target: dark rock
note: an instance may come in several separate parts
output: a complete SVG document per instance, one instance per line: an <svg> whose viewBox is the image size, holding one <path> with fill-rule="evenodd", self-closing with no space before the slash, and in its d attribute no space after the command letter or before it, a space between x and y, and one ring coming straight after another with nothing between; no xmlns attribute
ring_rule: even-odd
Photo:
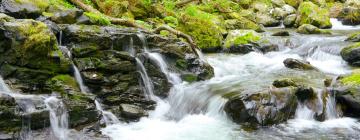
<svg viewBox="0 0 360 140"><path fill-rule="evenodd" d="M360 66L360 43L356 43L354 44L349 46L342 49L340 53L342 58L347 62L351 64L352 65L356 66Z"/></svg>
<svg viewBox="0 0 360 140"><path fill-rule="evenodd" d="M298 88L297 89L295 93L295 94L297 97L299 101L304 102L306 100L311 100L317 98L317 94L313 88L309 87L304 87L302 86Z"/></svg>
<svg viewBox="0 0 360 140"><path fill-rule="evenodd" d="M225 105L224 109L228 116L235 122L240 124L244 124L257 127L255 126L261 125L263 126L277 124L283 122L292 117L295 113L297 102L295 94L295 88L280 88L270 89L271 90L251 94L247 94L239 97L231 97Z"/></svg>
<svg viewBox="0 0 360 140"><path fill-rule="evenodd" d="M295 59L291 58L288 58L283 61L283 62L285 66L286 67L292 69L308 70L312 70L316 69L316 68L312 66L309 62L302 60Z"/></svg>
<svg viewBox="0 0 360 140"><path fill-rule="evenodd" d="M297 84L291 79L282 79L278 80L275 80L272 85L278 88L285 87L294 86L292 87L297 87Z"/></svg>
<svg viewBox="0 0 360 140"><path fill-rule="evenodd" d="M70 10L58 12L54 14L54 15L50 17L51 21L52 21L58 24L72 24L77 23L77 20L82 14L84 12L78 9L70 9Z"/></svg>
<svg viewBox="0 0 360 140"><path fill-rule="evenodd" d="M13 0L2 0L1 2L0 9L1 12L17 18L36 18L42 14L49 5L46 2L44 3L37 1L31 1Z"/></svg>
<svg viewBox="0 0 360 140"><path fill-rule="evenodd" d="M273 33L272 36L289 36L290 35L288 31L278 31L280 32Z"/></svg>

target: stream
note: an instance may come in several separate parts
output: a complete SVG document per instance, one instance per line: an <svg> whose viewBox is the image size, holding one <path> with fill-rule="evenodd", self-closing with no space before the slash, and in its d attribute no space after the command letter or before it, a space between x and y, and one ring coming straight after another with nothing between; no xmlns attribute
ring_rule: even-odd
<svg viewBox="0 0 360 140"><path fill-rule="evenodd" d="M319 89L323 88L323 79L332 78L339 75L351 73L352 68L344 61L339 54L342 48L350 44L345 41L347 35L352 32L360 31L360 26L351 27L342 25L339 21L332 19L333 26L332 35L299 35L292 29L268 28L265 35L271 42L279 45L280 51L263 54L258 52L253 52L243 55L227 54L223 53L213 54L201 54L203 61L207 62L214 68L215 76L209 80L191 83L183 82L178 74L170 71L166 61L161 54L150 51L143 52L147 57L156 62L159 68L173 85L167 98L161 99L154 95L154 88L145 68L141 61L136 56L137 67L142 79L142 84L148 98L158 102L155 110L151 111L148 117L141 118L138 122L126 123L121 121L111 112L103 110L102 105L95 99L96 109L101 113L106 125L100 132L114 140L229 140L248 139L360 139L360 124L357 119L345 117L339 117L336 110L334 96L328 96L326 120L322 122L316 121L313 117L315 112L303 105L299 104L296 110L295 117L283 123L269 127L265 127L252 131L246 131L239 125L232 122L226 115L223 109L227 100L226 95L234 91L255 92L269 87L273 81L282 78L294 78L302 84L310 85ZM69 117L66 108L61 100L55 96L23 95L10 90L0 76L0 92L14 97L19 105L24 105L23 113L45 110L49 111L51 138L60 140L75 139L92 139L78 134L70 134L75 130L70 130L68 124ZM289 69L284 66L283 61L288 58L304 59L308 61L320 71L302 71ZM87 93L88 89L83 82L78 68L73 66L74 74L82 92ZM28 125L25 121L23 129L22 139L35 139ZM289 37L275 37L270 34L280 30L287 30L291 33ZM25 100L29 98L38 99L37 102Z"/></svg>

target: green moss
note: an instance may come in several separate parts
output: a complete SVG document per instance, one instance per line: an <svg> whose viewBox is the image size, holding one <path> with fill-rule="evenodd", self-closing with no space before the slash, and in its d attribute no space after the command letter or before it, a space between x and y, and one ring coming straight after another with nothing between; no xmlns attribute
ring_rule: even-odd
<svg viewBox="0 0 360 140"><path fill-rule="evenodd" d="M252 42L256 42L260 40L261 40L261 36L257 33L251 30L236 30L232 32L231 32L226 39L224 46L227 48L229 48L234 45L239 45L248 44Z"/></svg>
<svg viewBox="0 0 360 140"><path fill-rule="evenodd" d="M45 11L49 5L49 0L15 0L15 2L22 4L27 4L34 5L39 8L43 11Z"/></svg>
<svg viewBox="0 0 360 140"><path fill-rule="evenodd" d="M341 51L341 55L344 56L351 52L353 49L360 48L360 41L359 43L355 43L342 49Z"/></svg>
<svg viewBox="0 0 360 140"><path fill-rule="evenodd" d="M359 86L360 84L360 72L354 72L354 73L350 75L345 77L340 80L342 84L349 85L354 85Z"/></svg>
<svg viewBox="0 0 360 140"><path fill-rule="evenodd" d="M90 21L95 24L102 25L110 25L111 23L111 22L106 16L99 13L95 13L85 12L84 15L87 15L85 16L89 17Z"/></svg>
<svg viewBox="0 0 360 140"><path fill-rule="evenodd" d="M71 9L76 7L70 3L66 0L49 0L51 6L53 6L57 7L61 9Z"/></svg>
<svg viewBox="0 0 360 140"><path fill-rule="evenodd" d="M186 60L182 59L180 59L176 61L176 66L181 69L184 70L186 70L188 66Z"/></svg>
<svg viewBox="0 0 360 140"><path fill-rule="evenodd" d="M197 76L193 74L185 74L181 76L183 80L189 82L190 83L194 82L198 80Z"/></svg>
<svg viewBox="0 0 360 140"><path fill-rule="evenodd" d="M298 12L300 16L299 20L297 20L297 23L299 26L305 24L311 24L320 28L329 28L332 26L330 21L329 14L328 10L324 8L320 8L320 7L316 5L311 2L302 2L298 9Z"/></svg>
<svg viewBox="0 0 360 140"><path fill-rule="evenodd" d="M75 79L69 75L58 75L52 78L48 81L47 82L47 83L53 91L57 91L62 93L67 92L65 91L66 87L70 87L70 88L79 90L77 83Z"/></svg>
<svg viewBox="0 0 360 140"><path fill-rule="evenodd" d="M170 26L174 28L178 26L179 22L178 22L177 18L176 18L172 16L168 16L164 18L165 23L166 23Z"/></svg>

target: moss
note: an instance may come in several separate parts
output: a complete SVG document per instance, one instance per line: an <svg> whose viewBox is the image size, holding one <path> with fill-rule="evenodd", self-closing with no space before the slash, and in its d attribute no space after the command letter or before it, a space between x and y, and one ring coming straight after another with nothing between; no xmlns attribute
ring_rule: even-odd
<svg viewBox="0 0 360 140"><path fill-rule="evenodd" d="M296 9L300 4L300 2L301 4L303 0L284 0L285 2L286 3L291 6L295 7Z"/></svg>
<svg viewBox="0 0 360 140"><path fill-rule="evenodd" d="M176 18L172 16L168 16L164 18L165 23L166 23L170 26L174 28L178 26L179 22L178 22L177 18Z"/></svg>
<svg viewBox="0 0 360 140"><path fill-rule="evenodd" d="M53 6L55 8L64 10L67 9L72 9L76 7L70 3L66 0L49 0L50 4L50 6Z"/></svg>
<svg viewBox="0 0 360 140"><path fill-rule="evenodd" d="M102 25L110 25L111 23L111 22L106 16L99 13L95 13L85 12L84 15L87 15L85 16L89 17L90 21L95 24Z"/></svg>
<svg viewBox="0 0 360 140"><path fill-rule="evenodd" d="M58 75L52 78L48 81L47 82L47 86L48 84L52 91L56 91L64 94L66 93L66 89L69 87L73 89L79 90L78 85L75 79L69 75Z"/></svg>
<svg viewBox="0 0 360 140"><path fill-rule="evenodd" d="M359 43L355 43L342 49L340 53L343 57L344 56L350 53L353 49L360 48L360 41Z"/></svg>
<svg viewBox="0 0 360 140"><path fill-rule="evenodd" d="M298 9L298 12L300 16L300 18L298 18L297 23L299 26L305 24L311 24L320 28L329 28L332 26L330 21L329 14L328 10L324 8L320 8L320 7L316 5L311 2L302 2Z"/></svg>
<svg viewBox="0 0 360 140"><path fill-rule="evenodd" d="M182 59L180 59L176 61L176 67L177 67L183 70L186 70L188 66L186 60Z"/></svg>
<svg viewBox="0 0 360 140"><path fill-rule="evenodd" d="M181 21L179 26L178 29L192 36L197 44L201 49L214 48L221 46L221 43L223 39L222 35L221 30L224 30L221 27L216 24L219 20L217 16L205 12L200 10L195 6L193 5L189 5L184 11L181 15Z"/></svg>
<svg viewBox="0 0 360 140"><path fill-rule="evenodd" d="M358 33L354 33L348 36L348 39L347 37L346 41L359 42L360 42L360 32L356 32Z"/></svg>
<svg viewBox="0 0 360 140"><path fill-rule="evenodd" d="M42 10L40 11L45 11L48 7L50 5L49 0L15 0L15 2L22 4L27 4L34 5L40 9Z"/></svg>
<svg viewBox="0 0 360 140"><path fill-rule="evenodd" d="M193 74L185 74L180 77L185 81L190 83L194 82L198 80L197 76Z"/></svg>
<svg viewBox="0 0 360 140"><path fill-rule="evenodd" d="M248 44L252 42L256 42L260 40L261 40L261 36L255 32L251 30L235 30L234 32L230 33L226 39L224 46L227 48L229 48L234 45L239 45Z"/></svg>
<svg viewBox="0 0 360 140"><path fill-rule="evenodd" d="M360 84L360 71L358 70L354 72L350 75L348 76L343 77L341 80L340 80L342 84L347 85L354 85L359 86Z"/></svg>

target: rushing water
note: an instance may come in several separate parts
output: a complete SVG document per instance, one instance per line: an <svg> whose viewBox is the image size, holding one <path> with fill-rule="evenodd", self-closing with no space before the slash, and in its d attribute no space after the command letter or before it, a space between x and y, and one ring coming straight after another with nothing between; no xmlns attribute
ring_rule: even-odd
<svg viewBox="0 0 360 140"><path fill-rule="evenodd" d="M50 121L51 125L52 133L55 137L56 138L60 140L67 140L68 138L68 116L67 111L63 102L59 99L53 96L45 99L45 103L48 110L49 110L50 116Z"/></svg>
<svg viewBox="0 0 360 140"><path fill-rule="evenodd" d="M84 82L81 76L81 74L77 67L73 64L72 66L74 71L74 75L77 82L79 86L81 92L84 93L88 93L89 91L87 86L85 86Z"/></svg>
<svg viewBox="0 0 360 140"><path fill-rule="evenodd" d="M120 123L119 119L111 112L103 110L103 109L100 103L96 100L95 101L96 109L101 112L103 121L107 124L105 125L109 125L116 124Z"/></svg>
<svg viewBox="0 0 360 140"><path fill-rule="evenodd" d="M266 128L262 128L253 132L245 132L238 125L231 122L223 112L223 108L226 101L222 96L233 91L239 91L250 92L266 88L271 85L272 81L281 78L293 78L303 84L312 86L319 89L319 100L322 96L323 80L327 77L350 73L351 69L339 56L340 49L348 44L343 42L346 37L342 35L326 36L310 35L304 36L292 32L292 36L286 38L268 37L280 46L280 51L263 54L255 52L244 55L218 54L211 54L204 56L204 60L208 62L214 67L215 73L215 77L209 80L190 84L176 80L174 87L171 90L167 99L161 100L157 100L157 106L155 110L151 112L149 117L142 118L139 122L131 123L121 123L108 126L102 130L103 134L107 135L116 140L138 140L142 139L157 140L208 140L257 139L297 139L301 138L310 139L320 139L324 138L337 139L356 139L360 138L357 134L360 130L360 125L356 119L348 118L339 118L336 109L335 95L329 94L326 97L326 103L321 102L317 103L322 106L326 106L326 121L322 122L316 121L314 117L315 112L303 104L299 104L294 118L285 123ZM303 71L293 70L285 68L283 62L287 58L303 59L308 61L316 67L320 71ZM170 73L166 63L162 58L160 54L147 52L151 60L155 61L161 70L167 77L171 81ZM146 70L139 67L142 73L142 79L149 79L146 75ZM291 43L290 45L286 43L289 39Z"/></svg>

